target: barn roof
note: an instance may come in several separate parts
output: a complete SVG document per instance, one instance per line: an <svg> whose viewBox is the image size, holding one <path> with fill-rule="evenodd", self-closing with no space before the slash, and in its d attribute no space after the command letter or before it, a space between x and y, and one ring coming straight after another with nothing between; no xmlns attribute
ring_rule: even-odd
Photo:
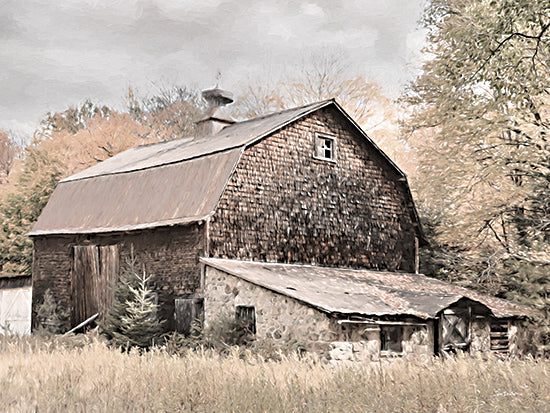
<svg viewBox="0 0 550 413"><path fill-rule="evenodd" d="M240 148L187 161L124 173L100 175L91 179L68 180L60 183L52 195L46 207L29 235L33 236L51 234L97 233L127 231L163 226L180 225L205 219L215 208L225 187L226 182L241 154ZM174 190L161 190L169 183Z"/></svg>
<svg viewBox="0 0 550 413"><path fill-rule="evenodd" d="M361 129L334 100L330 99L229 125L215 135L197 139L190 137L132 148L83 171L61 180L29 235L33 236L59 234L116 232L184 224L202 220L213 213L244 148L308 114L331 105L349 120L398 175L406 179L404 174ZM414 220L420 225L416 211L413 205ZM407 192L412 205L412 197L407 187Z"/></svg>
<svg viewBox="0 0 550 413"><path fill-rule="evenodd" d="M235 123L226 127L216 134L199 139L187 137L171 141L140 146L130 149L72 176L65 179L61 182L71 181L104 175L115 174L140 170L191 159L244 146L281 128L289 123L325 106L333 102L332 99L279 112L245 121Z"/></svg>
<svg viewBox="0 0 550 413"><path fill-rule="evenodd" d="M433 318L442 310L464 298L479 302L488 308L496 318L519 317L530 314L530 310L505 300L486 295L419 274L410 274L322 267L308 265L265 263L207 258L201 258L202 262L209 266L270 290L301 301L328 313L351 315L380 316L407 315L428 319Z"/></svg>

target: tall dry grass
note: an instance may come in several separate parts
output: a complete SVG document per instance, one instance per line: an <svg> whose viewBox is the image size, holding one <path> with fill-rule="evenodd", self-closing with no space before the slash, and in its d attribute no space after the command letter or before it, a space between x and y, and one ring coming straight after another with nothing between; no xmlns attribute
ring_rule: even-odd
<svg viewBox="0 0 550 413"><path fill-rule="evenodd" d="M522 411L539 412L550 411L549 361L480 359L462 356L451 360L397 360L390 364L332 366L311 358L283 357L281 361L263 361L252 355L236 351L235 355L223 356L207 351L189 352L182 356L174 356L160 349L142 354L135 352L125 353L109 348L95 337L43 339L33 337L25 339L0 339L0 411L191 411L244 412L296 411L379 412L515 412Z"/></svg>

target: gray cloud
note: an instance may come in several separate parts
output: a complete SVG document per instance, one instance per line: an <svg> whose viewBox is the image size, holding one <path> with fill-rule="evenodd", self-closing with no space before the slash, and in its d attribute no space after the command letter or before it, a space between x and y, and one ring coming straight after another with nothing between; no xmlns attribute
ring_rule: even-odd
<svg viewBox="0 0 550 413"><path fill-rule="evenodd" d="M254 1L193 0L63 1L28 0L24 1L0 1L0 128L12 128L28 132L47 111L59 110L89 98L112 105L119 105L127 87L131 85L146 93L158 82L185 84L200 87L212 86L218 69L223 73L223 86L236 91L249 78L276 77L279 73L314 53L337 53L345 57L354 70L366 74L393 93L415 73L409 68L422 41L422 35L415 34L424 0L366 0Z"/></svg>

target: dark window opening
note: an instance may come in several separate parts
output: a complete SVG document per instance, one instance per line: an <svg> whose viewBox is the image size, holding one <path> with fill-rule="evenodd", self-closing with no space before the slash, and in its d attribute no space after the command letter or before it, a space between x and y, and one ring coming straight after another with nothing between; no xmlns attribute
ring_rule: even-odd
<svg viewBox="0 0 550 413"><path fill-rule="evenodd" d="M508 322L495 322L490 324L490 347L491 351L500 352L507 352L509 349L509 343Z"/></svg>
<svg viewBox="0 0 550 413"><path fill-rule="evenodd" d="M245 333L250 334L256 334L256 329L255 308L252 306L236 306L236 312L235 319L238 326L243 329Z"/></svg>
<svg viewBox="0 0 550 413"><path fill-rule="evenodd" d="M316 153L316 157L326 160L335 160L335 141L333 138L322 136L318 136L316 142L317 146Z"/></svg>
<svg viewBox="0 0 550 413"><path fill-rule="evenodd" d="M400 353L402 352L403 328L402 326L381 326L380 332L381 346L381 351L385 352Z"/></svg>

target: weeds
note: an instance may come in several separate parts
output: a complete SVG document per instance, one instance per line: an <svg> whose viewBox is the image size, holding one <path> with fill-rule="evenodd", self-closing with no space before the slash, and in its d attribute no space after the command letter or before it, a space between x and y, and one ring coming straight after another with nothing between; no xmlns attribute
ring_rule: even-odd
<svg viewBox="0 0 550 413"><path fill-rule="evenodd" d="M339 411L359 412L370 411L493 412L524 411L537 412L550 410L550 362L546 360L483 360L466 356L458 356L452 359L401 359L389 363L337 365L327 364L309 356L282 355L278 361L267 361L251 352L234 346L224 355L203 347L176 355L158 347L146 352L131 350L127 354L111 348L97 335L85 335L58 337L0 338L0 411L245 411L249 412L280 411Z"/></svg>

